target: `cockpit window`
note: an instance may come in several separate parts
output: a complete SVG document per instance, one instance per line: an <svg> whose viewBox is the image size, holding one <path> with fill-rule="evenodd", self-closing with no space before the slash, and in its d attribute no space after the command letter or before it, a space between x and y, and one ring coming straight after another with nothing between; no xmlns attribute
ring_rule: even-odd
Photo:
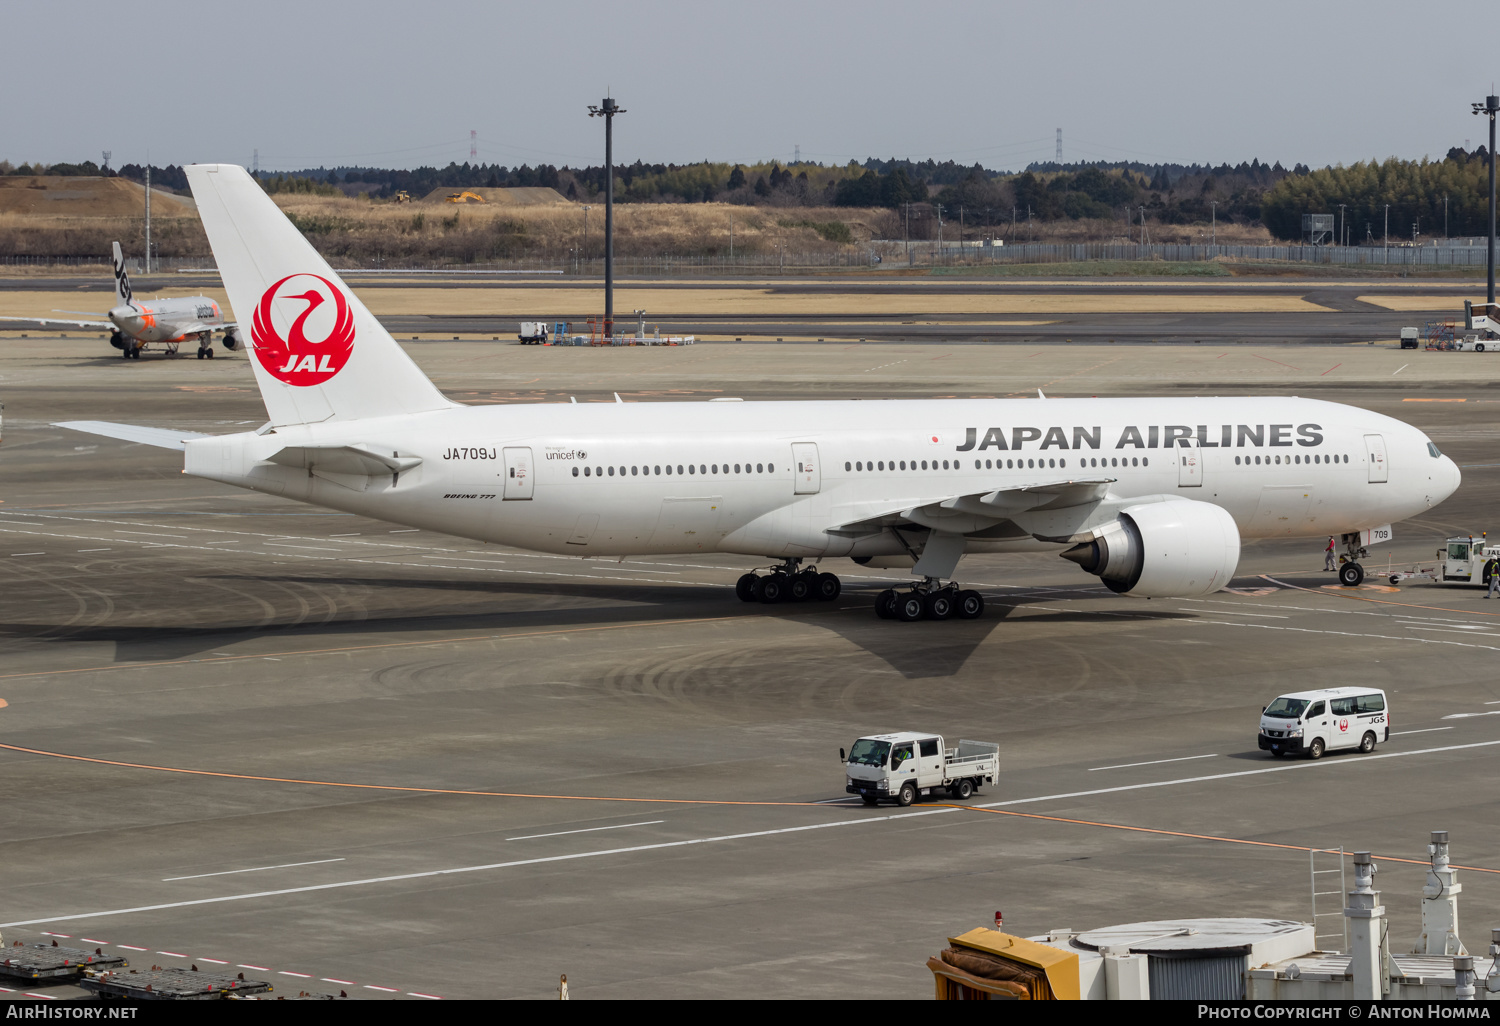
<svg viewBox="0 0 1500 1026"><path fill-rule="evenodd" d="M1434 458L1440 458L1442 455L1436 445L1430 441L1427 444L1427 449L1430 455Z"/></svg>

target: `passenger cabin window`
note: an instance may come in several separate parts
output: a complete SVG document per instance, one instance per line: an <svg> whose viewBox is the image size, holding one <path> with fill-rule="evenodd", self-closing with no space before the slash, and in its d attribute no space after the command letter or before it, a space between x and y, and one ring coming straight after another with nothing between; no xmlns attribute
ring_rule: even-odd
<svg viewBox="0 0 1500 1026"><path fill-rule="evenodd" d="M1386 708L1384 696L1379 694L1368 694L1355 696L1356 712L1361 713L1374 713L1383 712Z"/></svg>
<svg viewBox="0 0 1500 1026"><path fill-rule="evenodd" d="M919 742L920 748L920 753L922 757L937 757L939 745L937 739L927 739Z"/></svg>
<svg viewBox="0 0 1500 1026"><path fill-rule="evenodd" d="M1356 711L1356 701L1354 697L1348 697L1331 700L1330 705L1331 712L1335 716L1346 716L1353 715Z"/></svg>

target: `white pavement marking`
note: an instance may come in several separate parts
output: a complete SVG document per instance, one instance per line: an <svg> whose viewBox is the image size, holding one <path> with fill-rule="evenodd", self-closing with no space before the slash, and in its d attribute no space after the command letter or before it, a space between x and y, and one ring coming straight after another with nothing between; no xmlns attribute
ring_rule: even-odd
<svg viewBox="0 0 1500 1026"><path fill-rule="evenodd" d="M1395 376L1411 364L1403 364L1403 365L1395 371L1393 371L1391 376Z"/></svg>
<svg viewBox="0 0 1500 1026"><path fill-rule="evenodd" d="M225 875L229 875L303 866L345 861L342 857L266 867L260 867L176 877L170 878L162 878L162 882L169 882Z"/></svg>
<svg viewBox="0 0 1500 1026"><path fill-rule="evenodd" d="M123 949L137 951L146 951L150 949L129 945L122 944L118 945L115 945Z"/></svg>
<svg viewBox="0 0 1500 1026"><path fill-rule="evenodd" d="M230 964L225 960L221 960L200 956L199 955L198 960L208 963L223 965Z"/></svg>
<svg viewBox="0 0 1500 1026"><path fill-rule="evenodd" d="M960 810L953 808L940 808L911 813L889 815L682 840L526 859L472 866L450 868L364 879L164 903L153 905L54 916L0 924L4 928L196 906L398 882L520 867L705 844L877 823L891 820L949 814ZM268 971L262 967L240 966Z"/></svg>
<svg viewBox="0 0 1500 1026"><path fill-rule="evenodd" d="M547 833L506 838L507 841L512 841L550 837L617 829L640 826L660 824L666 822L662 820L657 820L597 827Z"/></svg>
<svg viewBox="0 0 1500 1026"><path fill-rule="evenodd" d="M184 953L177 953L159 950L156 953L171 957L184 958L189 957Z"/></svg>
<svg viewBox="0 0 1500 1026"><path fill-rule="evenodd" d="M398 988L391 988L372 985L365 985L365 989L369 989L379 991L391 993L399 993Z"/></svg>
<svg viewBox="0 0 1500 1026"><path fill-rule="evenodd" d="M353 986L355 985L354 981L350 981L333 978L321 978L321 982L330 982L348 986Z"/></svg>
<svg viewBox="0 0 1500 1026"><path fill-rule="evenodd" d="M1216 753L1209 754L1149 761L1100 767L1089 768L1089 772L1105 770L1128 768L1184 761L1188 761L1206 758L1216 757Z"/></svg>
<svg viewBox="0 0 1500 1026"><path fill-rule="evenodd" d="M1455 729L1450 726L1448 727L1427 728L1396 732L1392 732L1392 736L1397 736L1417 733L1441 731Z"/></svg>
<svg viewBox="0 0 1500 1026"><path fill-rule="evenodd" d="M1262 618L1279 618L1286 619L1291 617L1289 615L1281 614L1274 614L1254 613L1225 610L1213 611L1217 615L1231 615L1246 616ZM1179 607L1179 611L1185 611L1199 613L1203 612L1202 610Z"/></svg>
<svg viewBox="0 0 1500 1026"><path fill-rule="evenodd" d="M1441 717L1445 720L1462 719L1493 715L1500 715L1500 710L1490 710L1492 711L1469 713L1461 713L1451 714Z"/></svg>
<svg viewBox="0 0 1500 1026"><path fill-rule="evenodd" d="M46 552L36 551L38 552L30 552L12 553L11 555L14 557L27 556L42 555Z"/></svg>
<svg viewBox="0 0 1500 1026"><path fill-rule="evenodd" d="M268 967L264 967L247 964L238 964L237 967L240 968L249 969L257 971L267 972L271 971Z"/></svg>
<svg viewBox="0 0 1500 1026"><path fill-rule="evenodd" d="M1356 760L1330 762L1322 761L1268 767L1257 769L1090 790L1032 797L985 804L975 807L992 808L1082 797L1236 778L1280 772L1330 768L1341 765L1362 765L1370 761L1487 747L1500 745L1500 740L1482 742L1413 751L1362 755Z"/></svg>
<svg viewBox="0 0 1500 1026"><path fill-rule="evenodd" d="M214 904L391 883L651 851L863 825L958 812L960 808L946 807L914 812L682 840L436 870L181 901L126 908L66 914L0 924L0 929ZM1481 742L1411 751L1362 755L1358 759L1312 762L1049 795L982 804L976 808L995 808L1276 773L1294 771L1329 771L1341 765L1364 765L1372 761L1500 746L1500 740Z"/></svg>

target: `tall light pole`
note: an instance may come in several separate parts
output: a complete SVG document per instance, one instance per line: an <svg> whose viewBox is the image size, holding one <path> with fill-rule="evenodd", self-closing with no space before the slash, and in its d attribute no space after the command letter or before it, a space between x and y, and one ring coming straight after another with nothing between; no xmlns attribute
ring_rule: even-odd
<svg viewBox="0 0 1500 1026"><path fill-rule="evenodd" d="M1211 201L1211 244L1216 247L1216 209L1217 201Z"/></svg>
<svg viewBox="0 0 1500 1026"><path fill-rule="evenodd" d="M611 97L605 97L599 106L589 105L589 117L604 117L606 127L606 158L605 293L604 332L607 337L613 338L613 174L612 151L612 122L615 115L625 113Z"/></svg>
<svg viewBox="0 0 1500 1026"><path fill-rule="evenodd" d="M583 254L583 259L587 259L588 223L588 214L591 209L589 205L583 205L584 223Z"/></svg>
<svg viewBox="0 0 1500 1026"><path fill-rule="evenodd" d="M1384 262L1388 263L1389 231L1389 204L1384 204L1384 235L1383 248L1385 252Z"/></svg>
<svg viewBox="0 0 1500 1026"><path fill-rule="evenodd" d="M1490 210L1488 250L1487 304L1495 304L1495 260L1496 238L1496 181L1495 158L1496 132L1496 115L1500 110L1500 96L1489 95L1483 105L1476 103L1472 105L1474 115L1488 115L1490 135L1488 155L1489 161Z"/></svg>
<svg viewBox="0 0 1500 1026"><path fill-rule="evenodd" d="M1347 245L1345 234L1345 210L1346 204L1341 203L1339 205L1340 213L1339 230L1340 246Z"/></svg>

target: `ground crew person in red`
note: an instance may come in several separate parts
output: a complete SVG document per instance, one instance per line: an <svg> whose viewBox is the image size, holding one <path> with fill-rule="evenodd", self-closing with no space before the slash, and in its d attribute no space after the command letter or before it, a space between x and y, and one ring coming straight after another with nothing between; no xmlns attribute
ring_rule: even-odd
<svg viewBox="0 0 1500 1026"><path fill-rule="evenodd" d="M1325 564L1324 569L1328 571L1336 570L1335 541L1334 537L1330 536L1325 552Z"/></svg>
<svg viewBox="0 0 1500 1026"><path fill-rule="evenodd" d="M1488 592L1484 598L1488 599L1500 593L1500 556L1492 556L1485 564L1483 574L1488 583Z"/></svg>

